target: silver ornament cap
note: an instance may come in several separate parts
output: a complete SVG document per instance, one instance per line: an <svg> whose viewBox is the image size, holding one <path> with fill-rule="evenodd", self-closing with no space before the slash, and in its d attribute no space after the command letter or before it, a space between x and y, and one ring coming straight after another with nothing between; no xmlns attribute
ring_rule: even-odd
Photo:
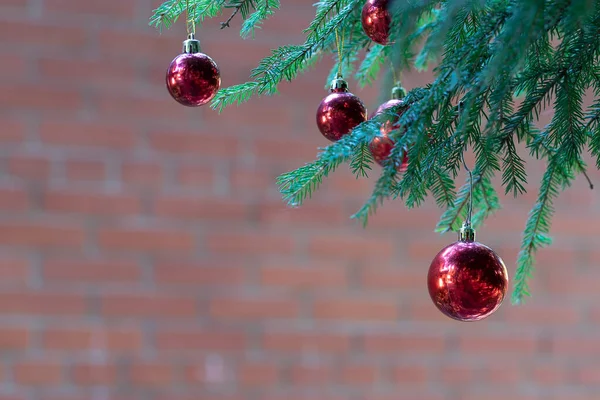
<svg viewBox="0 0 600 400"><path fill-rule="evenodd" d="M190 33L187 38L183 43L183 53L190 54L200 53L200 41L195 38L195 34L194 33Z"/></svg>

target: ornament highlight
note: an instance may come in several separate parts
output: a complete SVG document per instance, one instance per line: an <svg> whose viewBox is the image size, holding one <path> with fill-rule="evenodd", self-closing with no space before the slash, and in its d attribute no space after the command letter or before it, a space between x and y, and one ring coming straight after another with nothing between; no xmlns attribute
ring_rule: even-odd
<svg viewBox="0 0 600 400"><path fill-rule="evenodd" d="M166 74L166 84L169 92L176 101L185 106L192 107L197 107L208 103L213 99L220 87L221 81L219 69L217 65L210 57L205 54L200 52L200 42L194 38L194 34L189 34L188 39L183 42L183 53L177 56L171 63Z"/></svg>
<svg viewBox="0 0 600 400"><path fill-rule="evenodd" d="M385 113L391 113L392 108L397 108L394 116L386 117L382 123L380 130L380 134L374 138L368 146L374 159L380 166L384 166L386 161L394 147L395 143L389 136L391 132L401 128L399 121L400 117L408 108L402 99L406 96L406 92L401 86L395 86L392 91L392 99L380 105L371 118L371 119ZM402 161L398 166L398 171L405 172L408 165L408 157L407 150L405 147Z"/></svg>
<svg viewBox="0 0 600 400"><path fill-rule="evenodd" d="M389 40L391 21L391 16L388 10L388 0L367 0L362 10L361 20L363 29L365 33L370 39L379 44L384 45L389 44Z"/></svg>
<svg viewBox="0 0 600 400"><path fill-rule="evenodd" d="M460 231L459 240L441 250L433 260L430 266L427 281L430 296L437 308L448 317L461 321L477 321L486 318L499 308L505 296L508 286L508 275L507 270L501 258L490 248L480 243L475 241L475 231L466 223Z"/></svg>
<svg viewBox="0 0 600 400"><path fill-rule="evenodd" d="M317 126L322 134L328 139L333 142L337 141L350 132L358 125L367 120L367 111L363 103L359 98L348 91L348 86L346 81L340 78L335 78L331 84L331 93L322 100L317 110L316 117Z"/></svg>

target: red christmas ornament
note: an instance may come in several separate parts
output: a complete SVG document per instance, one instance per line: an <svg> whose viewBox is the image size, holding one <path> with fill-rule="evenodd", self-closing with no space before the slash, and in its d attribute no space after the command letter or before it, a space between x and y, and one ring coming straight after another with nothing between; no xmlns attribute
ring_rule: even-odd
<svg viewBox="0 0 600 400"><path fill-rule="evenodd" d="M500 306L505 296L508 285L508 273L502 260L492 249L475 241L475 231L466 223L461 230L459 240L441 250L435 257L430 266L428 276L428 287L430 296L434 303L440 311L449 317L461 321L475 321L483 319L495 312Z"/></svg>
<svg viewBox="0 0 600 400"><path fill-rule="evenodd" d="M388 158L393 149L395 144L393 140L386 134L383 134L374 138L369 145L370 150L374 160L381 166L385 166L385 162ZM408 157L406 149L403 153L403 157L402 162L398 167L398 171L403 172L407 170L408 164Z"/></svg>
<svg viewBox="0 0 600 400"><path fill-rule="evenodd" d="M166 74L166 83L168 91L175 100L181 104L190 107L194 107L201 106L209 102L213 99L220 87L221 81L219 69L217 65L210 57L205 54L200 52L200 42L194 38L194 34L190 34L183 46L183 53L176 57L171 63Z"/></svg>
<svg viewBox="0 0 600 400"><path fill-rule="evenodd" d="M340 78L332 80L331 87L331 93L322 100L317 110L316 117L317 126L322 134L331 141L337 141L346 134L350 133L352 129L367 119L367 111L364 105L360 99L348 91L346 81Z"/></svg>
<svg viewBox="0 0 600 400"><path fill-rule="evenodd" d="M391 108L396 108L394 116L387 117L382 123L380 130L380 135L376 136L370 143L369 148L374 159L380 166L384 166L385 162L389 156L393 148L395 143L389 136L392 131L400 129L399 120L401 115L406 111L407 107L401 107L405 104L402 99L406 94L403 88L397 86L392 91L392 99L382 104L371 117L371 119L385 113L391 113ZM399 172L404 172L408 165L408 160L407 149L404 148L403 159L398 168Z"/></svg>
<svg viewBox="0 0 600 400"><path fill-rule="evenodd" d="M362 10L361 20L363 29L367 36L373 41L382 45L386 45L389 44L389 38L391 22L391 16L388 10L388 0L367 0Z"/></svg>

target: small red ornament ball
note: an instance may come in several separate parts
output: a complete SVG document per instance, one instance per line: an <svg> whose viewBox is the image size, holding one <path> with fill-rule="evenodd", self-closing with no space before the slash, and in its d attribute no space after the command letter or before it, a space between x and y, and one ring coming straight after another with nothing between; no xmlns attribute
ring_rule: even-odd
<svg viewBox="0 0 600 400"><path fill-rule="evenodd" d="M362 10L361 20L363 29L366 35L373 41L382 45L386 45L389 44L389 38L391 22L391 16L388 10L388 0L367 0Z"/></svg>
<svg viewBox="0 0 600 400"><path fill-rule="evenodd" d="M378 163L380 166L384 166L385 162L388 158L393 149L395 144L393 140L386 134L382 134L374 138L369 145L369 149L373 157L374 161ZM406 149L403 153L403 157L402 162L398 167L398 171L403 172L407 170L408 164L408 157Z"/></svg>
<svg viewBox="0 0 600 400"><path fill-rule="evenodd" d="M448 317L461 321L476 321L486 318L499 308L505 296L508 285L508 273L502 260L492 249L476 241L461 240L446 247L437 254L430 266L428 276L428 287L430 296L437 308Z"/></svg>
<svg viewBox="0 0 600 400"><path fill-rule="evenodd" d="M190 107L194 107L201 106L209 102L213 99L220 87L221 81L219 69L217 65L210 57L203 53L199 52L199 42L190 35L190 38L184 42L184 53L176 57L171 63L166 74L166 84L169 92L174 99L181 104Z"/></svg>
<svg viewBox="0 0 600 400"><path fill-rule="evenodd" d="M328 96L324 98L317 109L316 118L317 125L321 133L328 139L333 142L337 141L352 131L352 129L367 119L367 110L363 103L359 98L348 91L346 82L341 79L335 79L332 83L331 92Z"/></svg>
<svg viewBox="0 0 600 400"><path fill-rule="evenodd" d="M404 105L404 101L400 99L391 99L380 106L371 117L371 119L383 113L391 113L392 108L396 107L396 114L387 118L383 121L380 129L381 134L375 137L370 143L369 148L374 159L380 166L384 166L385 163L394 147L394 141L389 137L389 133L397 129L400 129L399 120L401 115L406 111L407 107L401 107ZM402 163L398 164L398 169L400 172L404 172L408 165L408 157L406 149L404 150Z"/></svg>

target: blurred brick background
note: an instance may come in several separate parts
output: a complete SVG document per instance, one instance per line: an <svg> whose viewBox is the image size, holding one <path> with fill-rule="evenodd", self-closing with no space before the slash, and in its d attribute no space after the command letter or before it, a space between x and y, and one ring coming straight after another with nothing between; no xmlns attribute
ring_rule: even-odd
<svg viewBox="0 0 600 400"><path fill-rule="evenodd" d="M182 24L161 36L146 24L156 2L149 0L0 0L0 400L397 400L598 399L600 392L600 307L598 302L600 215L597 196L581 178L559 199L554 226L555 246L541 253L533 287L535 297L519 308L508 304L485 322L462 324L443 317L430 302L424 281L429 263L438 250L456 238L432 233L440 211L430 204L410 212L399 202L387 203L365 231L348 217L369 196L372 180L356 181L344 167L300 210L285 209L274 185L275 176L314 158L318 146L327 145L314 126L314 110L324 94L325 64L293 83L284 85L280 97L259 99L218 115L207 108L187 110L170 99L164 87L164 71L185 39ZM252 67L276 45L301 42L301 32L315 12L308 1L284 1L283 8L252 41L241 41L235 28L218 31L219 18L198 30L205 51L220 64L224 86L244 81ZM505 200L504 209L479 232L480 240L495 248L504 258L512 274L526 214L532 203L541 166L532 162L530 194L518 200ZM377 90L358 91L371 109L377 104ZM427 82L426 76L404 77L408 88ZM600 173L591 170L592 178L600 185Z"/></svg>

